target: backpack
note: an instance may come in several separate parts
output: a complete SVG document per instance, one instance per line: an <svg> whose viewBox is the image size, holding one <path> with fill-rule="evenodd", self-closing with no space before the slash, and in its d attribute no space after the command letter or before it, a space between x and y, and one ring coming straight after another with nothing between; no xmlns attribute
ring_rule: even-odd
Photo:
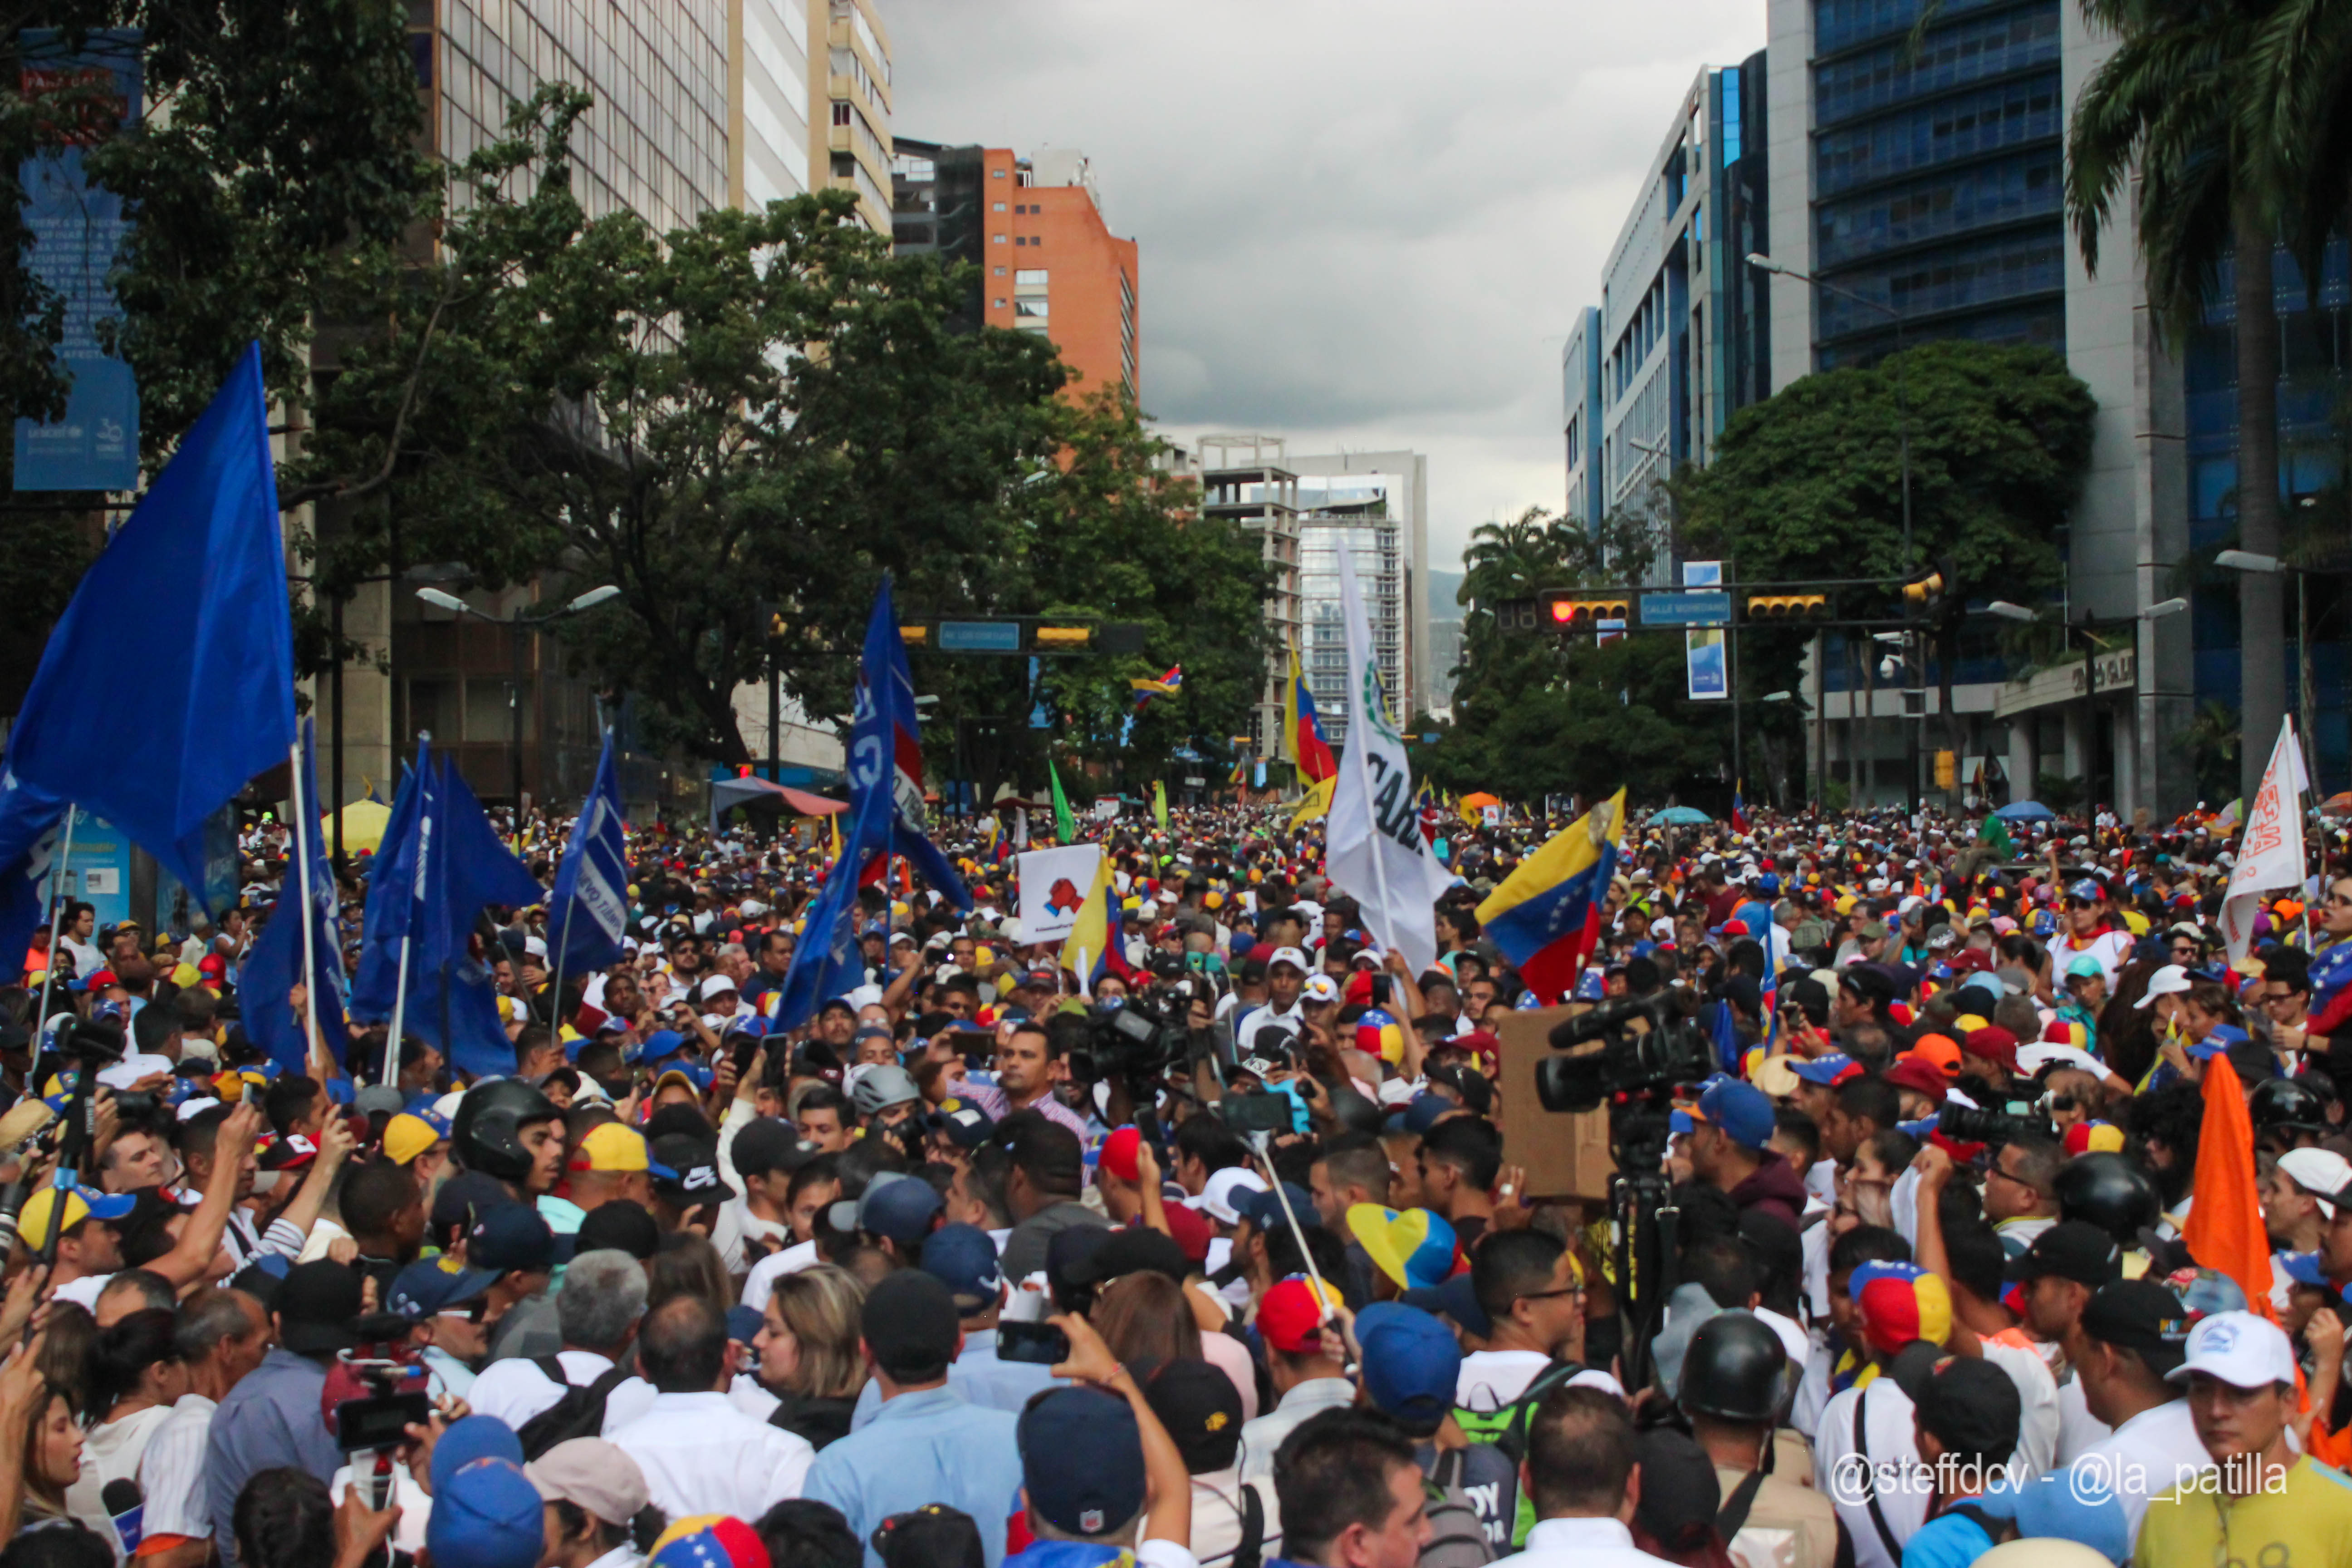
<svg viewBox="0 0 2352 1568"><path fill-rule="evenodd" d="M516 1434L527 1462L538 1459L558 1444L574 1438L601 1436L609 1394L635 1373L627 1363L616 1363L587 1386L572 1385L557 1356L532 1357L532 1365L564 1392L553 1405L524 1423Z"/></svg>
<svg viewBox="0 0 2352 1568"><path fill-rule="evenodd" d="M1564 1359L1553 1363L1538 1374L1518 1399L1495 1412L1475 1412L1457 1405L1453 1412L1456 1423L1471 1441L1495 1444L1516 1469L1527 1458L1528 1430L1534 1410L1551 1392L1589 1369L1581 1363ZM1521 1491L1510 1539L1513 1547L1521 1547L1535 1521L1532 1500Z"/></svg>
<svg viewBox="0 0 2352 1568"><path fill-rule="evenodd" d="M1463 1487L1464 1454L1457 1449L1440 1454L1427 1479L1428 1500L1425 1513L1433 1531L1418 1558L1418 1568L1481 1568L1496 1560L1478 1511Z"/></svg>

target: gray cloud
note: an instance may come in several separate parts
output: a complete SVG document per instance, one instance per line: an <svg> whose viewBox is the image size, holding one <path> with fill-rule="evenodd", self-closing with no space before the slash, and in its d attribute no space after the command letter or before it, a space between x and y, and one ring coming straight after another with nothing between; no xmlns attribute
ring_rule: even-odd
<svg viewBox="0 0 2352 1568"><path fill-rule="evenodd" d="M1756 0L1455 0L1437 5L1386 0L884 0L895 51L896 126L908 136L1014 147L1079 146L1091 157L1112 227L1141 245L1144 405L1172 437L1250 428L1285 435L1297 451L1412 447L1431 455L1432 564L1444 568L1479 521L1561 501L1559 349L1571 312L1598 300L1601 269L1681 94L1701 66L1734 63L1762 45L1763 11Z"/></svg>

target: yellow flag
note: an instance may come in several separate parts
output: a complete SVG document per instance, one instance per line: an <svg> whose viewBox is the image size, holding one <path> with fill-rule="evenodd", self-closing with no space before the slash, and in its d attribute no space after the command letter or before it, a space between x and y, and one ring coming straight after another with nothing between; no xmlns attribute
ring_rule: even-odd
<svg viewBox="0 0 2352 1568"><path fill-rule="evenodd" d="M831 833L831 855L834 862L838 863L844 852L843 841L840 827L841 813L829 814L826 819Z"/></svg>
<svg viewBox="0 0 2352 1568"><path fill-rule="evenodd" d="M1336 774L1311 785L1290 822L1289 828L1294 831L1306 822L1322 817L1328 813L1336 787L1337 778Z"/></svg>
<svg viewBox="0 0 2352 1568"><path fill-rule="evenodd" d="M1094 880L1069 936L1066 940L1059 960L1061 967L1076 974L1082 993L1089 984L1089 969L1103 954L1109 940L1108 912L1111 884L1111 857L1104 852L1098 856Z"/></svg>
<svg viewBox="0 0 2352 1568"><path fill-rule="evenodd" d="M1284 689L1282 734L1279 739L1278 756L1297 768L1299 764L1297 740L1299 726L1297 695L1302 677L1300 659L1296 643L1292 642L1288 648L1288 675Z"/></svg>

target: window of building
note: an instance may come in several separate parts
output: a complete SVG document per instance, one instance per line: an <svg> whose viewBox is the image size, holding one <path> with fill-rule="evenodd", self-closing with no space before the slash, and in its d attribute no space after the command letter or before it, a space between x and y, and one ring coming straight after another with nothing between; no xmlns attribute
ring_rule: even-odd
<svg viewBox="0 0 2352 1568"><path fill-rule="evenodd" d="M991 171L992 178L998 179L1002 179L1005 178L1005 171L1000 168Z"/></svg>
<svg viewBox="0 0 2352 1568"><path fill-rule="evenodd" d="M992 210L1001 213L1005 210L1005 205L1002 202L992 203Z"/></svg>
<svg viewBox="0 0 2352 1568"><path fill-rule="evenodd" d="M1045 298L1018 298L1015 306L1016 315L1026 318L1045 319L1049 316L1048 302Z"/></svg>
<svg viewBox="0 0 2352 1568"><path fill-rule="evenodd" d="M1004 276L1006 272L1006 268L1000 266L993 268L993 275L999 277Z"/></svg>
<svg viewBox="0 0 2352 1568"><path fill-rule="evenodd" d="M834 102L831 106L831 123L837 127L848 127L852 122L853 111L852 107L846 100Z"/></svg>
<svg viewBox="0 0 2352 1568"><path fill-rule="evenodd" d="M1000 310L1003 309L1008 301L1002 298L997 298L992 300L992 308Z"/></svg>
<svg viewBox="0 0 2352 1568"><path fill-rule="evenodd" d="M1016 275L1015 279L1016 285L1024 287L1046 285L1049 280L1048 271L1045 269L1022 269Z"/></svg>
<svg viewBox="0 0 2352 1568"><path fill-rule="evenodd" d="M1017 247L1026 247L1029 243L1028 237L1024 236L1015 237L1014 243Z"/></svg>

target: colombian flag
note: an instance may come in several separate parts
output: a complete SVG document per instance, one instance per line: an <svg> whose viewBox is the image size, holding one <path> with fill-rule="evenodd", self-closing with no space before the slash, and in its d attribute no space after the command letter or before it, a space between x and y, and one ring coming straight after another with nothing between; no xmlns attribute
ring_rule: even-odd
<svg viewBox="0 0 2352 1568"><path fill-rule="evenodd" d="M1477 910L1479 922L1541 1001L1550 1005L1569 995L1597 937L1600 917L1614 873L1624 821L1625 790L1569 826L1525 860Z"/></svg>
<svg viewBox="0 0 2352 1568"><path fill-rule="evenodd" d="M1336 761L1320 731L1313 697L1302 673L1296 645L1289 649L1289 668L1285 704L1284 757L1295 765L1303 783L1317 784L1336 777Z"/></svg>

